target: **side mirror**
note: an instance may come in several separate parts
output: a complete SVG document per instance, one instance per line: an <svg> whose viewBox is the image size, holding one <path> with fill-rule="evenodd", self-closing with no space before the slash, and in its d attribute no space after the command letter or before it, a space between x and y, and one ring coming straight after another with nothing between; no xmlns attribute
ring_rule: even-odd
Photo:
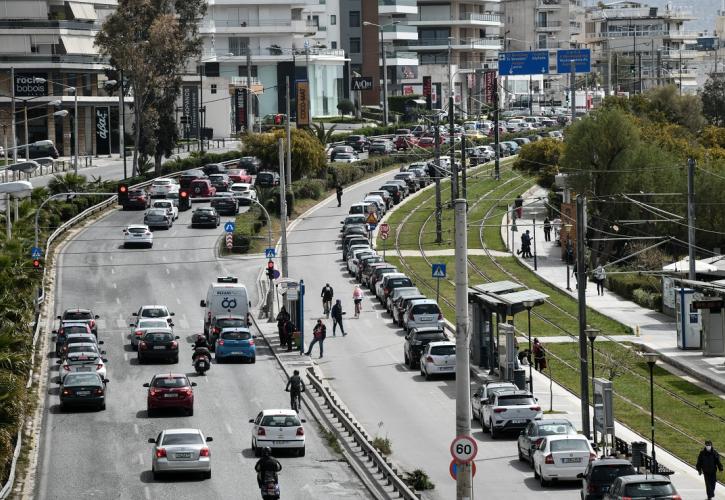
<svg viewBox="0 0 725 500"><path fill-rule="evenodd" d="M150 387L150 384L149 383L145 383L144 382L143 387L147 387L146 388Z"/></svg>
<svg viewBox="0 0 725 500"><path fill-rule="evenodd" d="M104 343L104 341L98 341L99 346L100 345L103 345Z"/></svg>
<svg viewBox="0 0 725 500"><path fill-rule="evenodd" d="M109 384L110 380L106 378L107 379L103 379L103 382L107 384L108 382Z"/></svg>
<svg viewBox="0 0 725 500"><path fill-rule="evenodd" d="M578 473L576 477L579 479L583 479L584 478L584 474L582 473Z"/></svg>
<svg viewBox="0 0 725 500"><path fill-rule="evenodd" d="M200 307L206 307L206 302L205 300L201 300L200 303Z"/></svg>
<svg viewBox="0 0 725 500"><path fill-rule="evenodd" d="M99 315L95 315L94 318L95 319L100 319L100 316Z"/></svg>
<svg viewBox="0 0 725 500"><path fill-rule="evenodd" d="M57 316L56 319L61 320L61 316Z"/></svg>
<svg viewBox="0 0 725 500"><path fill-rule="evenodd" d="M175 340L176 338L177 340L181 338L179 336L175 336Z"/></svg>
<svg viewBox="0 0 725 500"><path fill-rule="evenodd" d="M249 421L249 423L254 423L254 419L252 418L250 418Z"/></svg>
<svg viewBox="0 0 725 500"><path fill-rule="evenodd" d="M197 383L195 382L191 382L191 386L194 387L198 386L197 385Z"/></svg>
<svg viewBox="0 0 725 500"><path fill-rule="evenodd" d="M132 315L133 316L138 316L138 313L137 312L133 312Z"/></svg>
<svg viewBox="0 0 725 500"><path fill-rule="evenodd" d="M106 352L105 350L101 350L100 352L103 356L104 354L105 356Z"/></svg>
<svg viewBox="0 0 725 500"><path fill-rule="evenodd" d="M156 443L156 439L152 438L149 438L148 441L148 443L154 444Z"/></svg>
<svg viewBox="0 0 725 500"><path fill-rule="evenodd" d="M104 363L108 363L108 359L106 358L101 358Z"/></svg>
<svg viewBox="0 0 725 500"><path fill-rule="evenodd" d="M306 419L303 418L299 420L303 423L306 423Z"/></svg>
<svg viewBox="0 0 725 500"><path fill-rule="evenodd" d="M170 312L170 316L174 316L176 314L174 312Z"/></svg>
<svg viewBox="0 0 725 500"><path fill-rule="evenodd" d="M129 327L135 327L136 325L132 323L131 324L130 322Z"/></svg>
<svg viewBox="0 0 725 500"><path fill-rule="evenodd" d="M210 442L213 441L213 438L209 436L206 437L206 442Z"/></svg>

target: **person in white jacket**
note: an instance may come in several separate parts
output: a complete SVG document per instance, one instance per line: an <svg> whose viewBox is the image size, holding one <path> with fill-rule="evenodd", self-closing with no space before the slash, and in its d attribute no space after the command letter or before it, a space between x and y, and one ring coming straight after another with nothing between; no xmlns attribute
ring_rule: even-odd
<svg viewBox="0 0 725 500"><path fill-rule="evenodd" d="M598 264L593 273L594 281L596 282L597 290L597 295L604 295L604 284L606 276L606 273L603 266L600 264Z"/></svg>

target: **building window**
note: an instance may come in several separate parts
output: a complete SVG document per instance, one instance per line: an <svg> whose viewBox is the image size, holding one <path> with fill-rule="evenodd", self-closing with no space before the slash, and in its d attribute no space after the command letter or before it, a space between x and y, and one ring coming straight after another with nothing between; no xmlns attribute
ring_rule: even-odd
<svg viewBox="0 0 725 500"><path fill-rule="evenodd" d="M334 14L330 16L330 25L336 25L336 14L335 16Z"/></svg>
<svg viewBox="0 0 725 500"><path fill-rule="evenodd" d="M352 54L356 54L360 53L361 47L360 43L360 38L358 37L351 37L350 40L350 53Z"/></svg>
<svg viewBox="0 0 725 500"><path fill-rule="evenodd" d="M229 52L236 56L246 55L246 51L249 45L249 37L229 37Z"/></svg>
<svg viewBox="0 0 725 500"><path fill-rule="evenodd" d="M331 49L337 49L337 42L335 41L331 41Z"/></svg>
<svg viewBox="0 0 725 500"><path fill-rule="evenodd" d="M212 94L216 94L217 92L217 84L211 84L210 89L210 93Z"/></svg>
<svg viewBox="0 0 725 500"><path fill-rule="evenodd" d="M350 11L349 14L349 26L352 27L360 27L360 11Z"/></svg>
<svg viewBox="0 0 725 500"><path fill-rule="evenodd" d="M242 77L246 77L247 73L247 69L246 65L239 65L238 68L238 76ZM251 77L253 78L257 78L258 74L257 73L258 69L256 65L251 65L250 68Z"/></svg>

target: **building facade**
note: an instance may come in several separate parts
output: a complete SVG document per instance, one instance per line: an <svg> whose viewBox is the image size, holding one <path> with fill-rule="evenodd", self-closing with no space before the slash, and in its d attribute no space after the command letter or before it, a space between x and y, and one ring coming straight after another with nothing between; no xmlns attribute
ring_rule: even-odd
<svg viewBox="0 0 725 500"><path fill-rule="evenodd" d="M12 121L11 102L14 93L16 108L16 144L20 146L40 140L52 140L62 156L74 154L74 119L75 97L68 87L77 88L79 151L81 155L102 155L118 151L119 99L107 91L105 69L109 67L94 45L94 39L104 19L115 10L116 0L84 0L72 1L50 0L2 0L0 4L0 121L3 137L2 146L12 155ZM54 111L69 110L66 117L55 116ZM18 147L18 156L23 156L24 150Z"/></svg>
<svg viewBox="0 0 725 500"><path fill-rule="evenodd" d="M182 118L198 107L203 110L203 126L211 137L227 137L237 132L246 125L245 115L235 97L240 89L252 89L251 107L256 118L270 114L286 112L286 81L289 77L293 116L295 112L295 81L308 81L308 109L311 117L337 115L337 103L344 93L343 76L345 61L344 51L339 47L338 30L339 0L312 0L251 2L239 0L210 1L205 18L201 22L200 31L203 41L203 50L199 61L189 67L179 105ZM203 91L198 95L200 85Z"/></svg>

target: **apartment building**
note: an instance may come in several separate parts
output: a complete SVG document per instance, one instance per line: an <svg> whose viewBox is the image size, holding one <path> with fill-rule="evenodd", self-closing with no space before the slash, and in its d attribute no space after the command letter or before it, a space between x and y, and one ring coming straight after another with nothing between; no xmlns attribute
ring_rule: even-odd
<svg viewBox="0 0 725 500"><path fill-rule="evenodd" d="M204 46L200 59L185 78L180 107L193 117L197 105L203 110L203 125L213 137L225 137L238 131L244 124L237 113L240 107L235 98L236 90L249 87L255 93L250 103L256 117L285 112L285 81L289 77L291 98L295 99L294 81L305 80L309 82L309 111L311 116L337 115L337 103L344 94L343 73L345 62L344 51L338 46L340 34L338 30L339 0L269 0L263 1L227 0L209 0L208 10L199 27ZM197 93L201 85L202 94Z"/></svg>
<svg viewBox="0 0 725 500"><path fill-rule="evenodd" d="M698 69L701 65L702 52L687 47L696 45L699 33L686 29L685 23L696 18L690 8L669 4L664 7L652 7L639 2L625 0L612 2L587 9L585 27L587 44L592 50L593 64L604 77L604 86L615 91L637 93L661 84L670 83L677 85L685 93L695 92L698 85Z"/></svg>
<svg viewBox="0 0 725 500"><path fill-rule="evenodd" d="M55 143L61 155L74 154L74 112L75 98L68 86L78 90L78 141L80 154L108 154L118 151L118 99L106 91L104 70L108 65L94 46L94 38L104 20L116 8L117 0L1 0L0 5L0 124L2 128L2 147L12 147L12 127L11 98L14 90L16 105L16 143L20 145L50 139ZM54 111L68 110L67 117L55 116ZM19 149L18 154L22 157L23 150Z"/></svg>

